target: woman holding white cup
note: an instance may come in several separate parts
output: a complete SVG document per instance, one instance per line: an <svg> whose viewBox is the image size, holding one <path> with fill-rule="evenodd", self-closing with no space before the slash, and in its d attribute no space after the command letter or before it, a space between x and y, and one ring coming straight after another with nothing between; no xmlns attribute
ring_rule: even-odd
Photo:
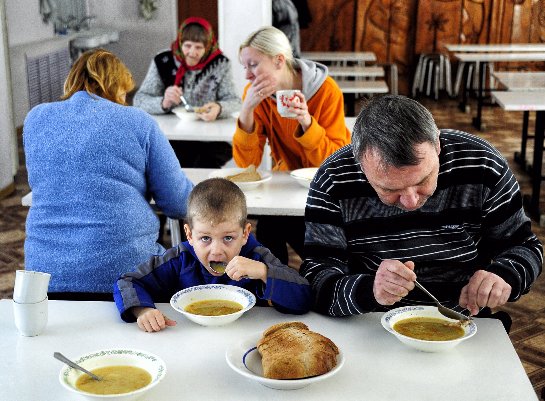
<svg viewBox="0 0 545 401"><path fill-rule="evenodd" d="M254 32L240 45L239 58L246 72L246 78L250 81L244 90L242 107L233 139L233 157L238 166L260 165L263 154L265 143L269 141L273 162L273 170L287 171L307 167L318 167L326 157L350 142L350 133L345 124L343 95L335 81L328 75L327 66L308 60L294 59L289 41L283 32L269 25ZM304 240L304 219L291 217L284 223L289 225L289 230L277 216L272 222L269 218L263 217L259 219L257 237L266 246L283 262L287 263L286 235L293 234L287 241L301 256ZM287 98L284 104L292 116L283 118L285 111L283 107L277 108L277 100L279 96ZM275 246L274 243L284 242L283 246Z"/></svg>

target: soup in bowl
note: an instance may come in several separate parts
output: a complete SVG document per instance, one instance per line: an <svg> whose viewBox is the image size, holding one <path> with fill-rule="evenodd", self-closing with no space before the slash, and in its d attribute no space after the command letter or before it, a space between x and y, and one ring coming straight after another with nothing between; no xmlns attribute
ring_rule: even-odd
<svg viewBox="0 0 545 401"><path fill-rule="evenodd" d="M119 401L130 401L138 399L158 384L166 374L166 366L163 360L157 356L145 351L119 348L121 349L108 349L91 352L73 359L75 363L101 377L101 381L94 380L84 373L65 364L59 373L59 379L62 386L68 390L79 395L84 398L94 401L108 399Z"/></svg>
<svg viewBox="0 0 545 401"><path fill-rule="evenodd" d="M439 352L451 349L466 340L472 337L477 331L477 326L473 320L462 322L448 318L439 313L436 306L408 306L394 309L385 313L381 320L383 327L403 343L418 350L428 352Z"/></svg>
<svg viewBox="0 0 545 401"><path fill-rule="evenodd" d="M190 320L204 326L218 326L227 324L236 320L255 305L256 299L252 293L245 289L237 286L218 284L207 284L188 288L180 291L173 295L170 302L171 306Z"/></svg>

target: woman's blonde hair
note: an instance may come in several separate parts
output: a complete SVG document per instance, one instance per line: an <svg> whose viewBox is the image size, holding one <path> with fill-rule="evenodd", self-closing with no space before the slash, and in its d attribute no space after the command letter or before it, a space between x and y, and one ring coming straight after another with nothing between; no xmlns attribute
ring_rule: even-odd
<svg viewBox="0 0 545 401"><path fill-rule="evenodd" d="M110 52L103 49L95 49L84 52L74 63L64 84L64 94L61 99L66 99L72 96L77 91L85 90L90 94L94 94L119 104L126 105L125 94L134 88L134 81L130 72L120 59Z"/></svg>
<svg viewBox="0 0 545 401"><path fill-rule="evenodd" d="M247 47L251 47L271 57L281 54L285 57L286 63L290 70L295 71L295 62L291 45L288 38L282 31L272 26L265 26L250 34L245 41L243 41L239 48L239 57L242 50Z"/></svg>

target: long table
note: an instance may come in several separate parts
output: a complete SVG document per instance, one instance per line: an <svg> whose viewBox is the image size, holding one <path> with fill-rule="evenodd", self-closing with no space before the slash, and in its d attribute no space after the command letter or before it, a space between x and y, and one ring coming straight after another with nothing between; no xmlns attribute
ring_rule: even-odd
<svg viewBox="0 0 545 401"><path fill-rule="evenodd" d="M543 180L542 172L543 160L543 148L545 136L545 90L541 91L504 91L492 92L492 95L495 100L504 110L511 111L536 111L533 160L531 173L532 187L532 191L528 207L531 216L535 218L541 225L545 225L545 221L542 221L540 209L539 207L541 184Z"/></svg>
<svg viewBox="0 0 545 401"><path fill-rule="evenodd" d="M320 61L340 63L341 65L345 65L349 62L359 63L376 62L377 58L374 52L366 51L309 51L301 53L301 58L308 59L316 61Z"/></svg>
<svg viewBox="0 0 545 401"><path fill-rule="evenodd" d="M545 52L545 43L507 43L505 44L446 44L445 47L449 52Z"/></svg>
<svg viewBox="0 0 545 401"><path fill-rule="evenodd" d="M526 91L530 92L537 91L541 91L545 90L545 72L494 72L492 75L501 87L509 91ZM523 122L521 140L521 148L520 152L515 152L514 160L525 169L527 168L526 161L526 154L527 140L533 137L528 135L529 116L530 110L523 110ZM530 97L533 94L529 93Z"/></svg>
<svg viewBox="0 0 545 401"><path fill-rule="evenodd" d="M545 61L545 52L471 52L465 53L460 52L454 53L454 57L464 64L471 63L485 63L479 70L478 87L477 115L472 120L473 126L479 130L482 130L482 115L483 97L485 73L486 69L484 65L497 62L538 62ZM464 85L463 97L460 108L465 111L467 100L467 93Z"/></svg>
<svg viewBox="0 0 545 401"><path fill-rule="evenodd" d="M189 321L173 310L169 304L158 304L158 309L177 321L177 325L160 332L151 334L140 331L135 325L122 322L113 302L49 301L49 322L44 332L38 337L21 337L14 326L11 300L0 300L0 353L3 359L0 374L0 399L23 401L71 401L75 398L62 387L58 378L62 364L53 358L53 352L59 351L70 358L101 349L125 347L147 351L162 357L168 370L164 379L142 399L167 401L182 400L261 400L265 401L300 400L341 400L470 401L484 400L505 401L536 401L537 397L508 336L497 319L476 319L478 330L475 336L446 353L424 353L406 347L380 325L381 312L343 318L326 317L312 312L298 316L282 314L270 307L254 307L235 322L221 327L203 327ZM345 356L345 364L334 377L298 390L286 391L270 389L240 375L228 366L225 355L228 348L276 323L298 320L333 340Z"/></svg>
<svg viewBox="0 0 545 401"><path fill-rule="evenodd" d="M248 205L250 213L269 215L288 213L284 215L303 216L307 191L286 173L282 173L278 172L273 174L273 179L257 190L246 192ZM208 169L184 168L183 170L195 184L207 178L214 169ZM21 198L21 205L29 207L32 205L32 192L30 192ZM352 131L355 123L356 117L345 117L345 122L348 129ZM176 121L177 117L170 115L163 118ZM166 132L167 138L170 133Z"/></svg>
<svg viewBox="0 0 545 401"><path fill-rule="evenodd" d="M219 141L232 142L234 131L235 133L236 119L232 117L224 118L209 122L201 120L191 121L183 121L173 114L165 114L161 115L150 115L158 124L160 128L165 134L169 140L194 141Z"/></svg>

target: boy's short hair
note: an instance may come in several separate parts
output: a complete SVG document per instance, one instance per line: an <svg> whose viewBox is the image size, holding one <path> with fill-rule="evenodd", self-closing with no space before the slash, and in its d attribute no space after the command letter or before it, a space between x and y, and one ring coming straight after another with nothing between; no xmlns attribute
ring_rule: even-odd
<svg viewBox="0 0 545 401"><path fill-rule="evenodd" d="M244 228L247 221L247 209L245 196L241 189L234 183L224 178L211 178L201 182L195 186L189 196L186 219L186 223L191 227L195 218L208 221L213 225L219 224L233 217L238 218L240 226Z"/></svg>

